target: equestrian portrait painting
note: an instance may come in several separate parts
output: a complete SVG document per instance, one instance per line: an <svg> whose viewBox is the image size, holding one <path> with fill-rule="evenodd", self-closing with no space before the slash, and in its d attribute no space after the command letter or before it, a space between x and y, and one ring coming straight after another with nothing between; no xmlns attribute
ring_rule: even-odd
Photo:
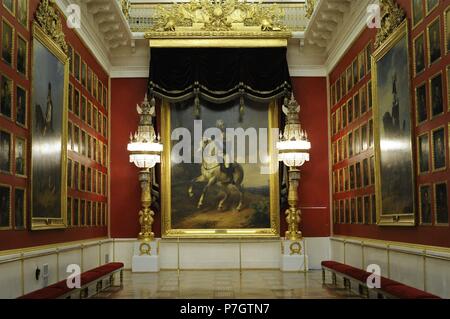
<svg viewBox="0 0 450 319"><path fill-rule="evenodd" d="M65 169L66 165L66 143L62 142L66 139L67 113L67 101L66 94L68 87L68 60L65 54L56 43L45 34L38 26L33 25L33 62L32 85L31 113L32 135L32 170L31 174L32 182L31 208L32 216L32 229L46 229L66 227L65 215L66 199Z"/></svg>
<svg viewBox="0 0 450 319"><path fill-rule="evenodd" d="M244 107L239 100L220 104L216 104L201 100L196 112L193 100L185 102L163 105L162 137L165 149L163 157L162 195L163 205L163 237L190 237L194 238L209 237L270 237L279 235L279 225L278 214L279 208L277 158L273 159L272 142L278 130L272 130L278 121L275 103L258 103L246 100ZM276 162L277 168L271 167Z"/></svg>

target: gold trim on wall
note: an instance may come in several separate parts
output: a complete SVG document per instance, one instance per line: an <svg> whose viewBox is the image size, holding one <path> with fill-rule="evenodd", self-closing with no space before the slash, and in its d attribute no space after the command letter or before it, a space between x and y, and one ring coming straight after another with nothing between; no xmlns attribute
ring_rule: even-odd
<svg viewBox="0 0 450 319"><path fill-rule="evenodd" d="M179 37L181 38L151 39L149 41L149 46L152 48L206 48L210 47L225 48L241 48L245 47L249 48L280 47L287 47L288 39L272 38L268 39L254 38L231 39L229 38L209 38L205 37L192 39L193 38L187 38Z"/></svg>
<svg viewBox="0 0 450 319"><path fill-rule="evenodd" d="M271 227L262 229L173 229L171 222L171 147L171 125L170 106L167 101L163 101L162 105L161 124L162 140L165 147L162 157L161 165L162 177L161 183L162 187L161 211L162 238L243 238L279 238L280 234L279 186L279 176L278 172L270 174L270 221ZM278 110L276 100L269 104L268 119L268 123L269 129L277 127L278 117ZM269 145L272 145L271 135L269 133ZM269 155L272 159L272 149L269 149Z"/></svg>

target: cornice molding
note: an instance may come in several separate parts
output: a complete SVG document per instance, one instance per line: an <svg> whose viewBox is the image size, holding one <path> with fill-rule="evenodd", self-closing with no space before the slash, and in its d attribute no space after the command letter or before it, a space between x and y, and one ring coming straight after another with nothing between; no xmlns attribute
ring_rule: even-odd
<svg viewBox="0 0 450 319"><path fill-rule="evenodd" d="M289 70L291 78L292 77L326 77L327 75L327 71L324 66L320 65L306 65L302 66L294 65L293 66L289 66Z"/></svg>
<svg viewBox="0 0 450 319"><path fill-rule="evenodd" d="M108 51L105 45L101 36L96 32L98 28L90 23L91 18L86 14L85 10L81 10L81 29L74 29L74 31L80 38L86 47L97 60L99 64L103 67L104 70L109 76L111 67L110 58ZM67 18L67 14L66 10L69 5L74 4L69 0L56 0L55 2Z"/></svg>

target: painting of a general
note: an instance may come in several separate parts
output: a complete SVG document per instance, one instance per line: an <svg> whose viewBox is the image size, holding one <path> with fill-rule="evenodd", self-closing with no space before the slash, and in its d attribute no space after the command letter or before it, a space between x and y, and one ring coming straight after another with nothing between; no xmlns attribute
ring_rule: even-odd
<svg viewBox="0 0 450 319"><path fill-rule="evenodd" d="M408 42L406 23L394 39L389 49L376 53L376 71L377 79L376 83L377 97L376 103L377 107L376 117L379 139L377 147L379 156L377 160L377 165L379 180L379 193L380 202L379 213L381 217L391 215L414 215L413 164L412 160L411 121L411 103L409 83ZM397 218L387 219L393 221Z"/></svg>
<svg viewBox="0 0 450 319"><path fill-rule="evenodd" d="M200 236L202 231L216 231L225 233L229 230L251 231L272 228L271 210L275 200L271 182L275 174L264 173L265 163L261 158L268 158L268 134L261 134L260 129L269 127L269 118L268 105L246 101L245 114L240 113L239 102L233 101L226 104L215 105L202 100L201 118L197 121L192 109L192 101L189 102L169 105L172 136L171 147L171 165L170 182L171 186L170 211L171 228L190 231L197 230ZM249 134L243 137L239 135L239 130ZM190 141L185 148L181 141ZM264 150L266 157L262 157L260 148Z"/></svg>
<svg viewBox="0 0 450 319"><path fill-rule="evenodd" d="M66 67L59 57L47 48L39 39L35 38L33 42L33 79L40 79L33 81L32 87L32 148L32 219L51 219L58 220L61 228L63 215L62 196L64 191L63 174L63 168L65 171L65 164L63 163L65 146L62 142L64 137L65 105L64 100Z"/></svg>

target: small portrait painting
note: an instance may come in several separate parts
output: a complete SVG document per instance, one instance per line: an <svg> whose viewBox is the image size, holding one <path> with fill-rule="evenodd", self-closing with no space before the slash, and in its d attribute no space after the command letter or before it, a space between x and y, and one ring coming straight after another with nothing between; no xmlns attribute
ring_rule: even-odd
<svg viewBox="0 0 450 319"><path fill-rule="evenodd" d="M92 190L92 170L89 166L87 169L87 189L85 189L89 192L93 191Z"/></svg>
<svg viewBox="0 0 450 319"><path fill-rule="evenodd" d="M430 86L431 104L432 116L434 117L443 113L444 111L444 105L442 75L440 72L439 74L430 80Z"/></svg>
<svg viewBox="0 0 450 319"><path fill-rule="evenodd" d="M69 158L67 161L67 186L68 188L72 188L73 177L72 164L72 160Z"/></svg>
<svg viewBox="0 0 450 319"><path fill-rule="evenodd" d="M0 114L8 118L12 118L12 101L13 89L12 80L2 75L0 77Z"/></svg>
<svg viewBox="0 0 450 319"><path fill-rule="evenodd" d="M25 212L26 212L25 208L26 202L25 189L17 188L15 188L14 196L14 221L15 229L24 229L25 227Z"/></svg>
<svg viewBox="0 0 450 319"><path fill-rule="evenodd" d="M359 79L363 79L365 75L366 66L365 65L365 52L361 52L358 56L359 74Z"/></svg>
<svg viewBox="0 0 450 319"><path fill-rule="evenodd" d="M86 87L87 87L87 65L83 60L82 64L81 73L81 81L83 86Z"/></svg>
<svg viewBox="0 0 450 319"><path fill-rule="evenodd" d="M75 52L74 55L75 55L74 60L74 74L75 78L79 81L81 80L80 71L81 73L81 59L79 54Z"/></svg>
<svg viewBox="0 0 450 319"><path fill-rule="evenodd" d="M336 85L337 89L337 101L338 103L341 99L341 81L340 77L337 81ZM94 94L94 97L96 97L96 94Z"/></svg>
<svg viewBox="0 0 450 319"><path fill-rule="evenodd" d="M26 28L28 28L28 0L17 0L17 19L20 24Z"/></svg>
<svg viewBox="0 0 450 319"><path fill-rule="evenodd" d="M445 169L446 165L446 148L445 135L445 131L444 127L442 127L437 129L432 132L432 136L433 158L433 169L436 170L440 170Z"/></svg>
<svg viewBox="0 0 450 319"><path fill-rule="evenodd" d="M350 168L350 189L353 190L355 189L355 174L354 165L351 165Z"/></svg>
<svg viewBox="0 0 450 319"><path fill-rule="evenodd" d="M413 26L416 26L419 22L423 20L424 16L423 4L422 0L412 0L413 19Z"/></svg>
<svg viewBox="0 0 450 319"><path fill-rule="evenodd" d="M346 73L347 90L348 93L353 87L353 79L352 68L351 66L347 68Z"/></svg>
<svg viewBox="0 0 450 319"><path fill-rule="evenodd" d="M82 226L86 226L86 200L82 199L81 201L80 199L80 225Z"/></svg>
<svg viewBox="0 0 450 319"><path fill-rule="evenodd" d="M354 133L353 131L354 139L354 154L356 155L360 153L360 145L361 141L360 136L360 129L358 128L359 129L355 129Z"/></svg>
<svg viewBox="0 0 450 319"><path fill-rule="evenodd" d="M432 10L433 10L439 5L439 1L441 0L425 0L426 2L426 11L428 15Z"/></svg>
<svg viewBox="0 0 450 319"><path fill-rule="evenodd" d="M432 218L431 191L431 187L428 185L421 185L419 190L420 194L420 202L419 206L420 212L420 216L421 224L431 224L432 222Z"/></svg>
<svg viewBox="0 0 450 319"><path fill-rule="evenodd" d="M371 222L370 202L370 198L369 196L365 196L363 199L364 213L364 224L370 224Z"/></svg>
<svg viewBox="0 0 450 319"><path fill-rule="evenodd" d="M369 159L367 158L363 160L363 186L365 187L369 186L370 182L369 169Z"/></svg>
<svg viewBox="0 0 450 319"><path fill-rule="evenodd" d="M68 50L69 68L69 73L73 75L74 73L74 55L73 57L74 52L73 48L69 45L68 46Z"/></svg>
<svg viewBox="0 0 450 319"><path fill-rule="evenodd" d="M343 98L347 92L346 77L346 73L343 73L341 76L341 92ZM99 96L100 104L103 105L103 93L102 85L99 81L99 88L100 86L99 92L102 92Z"/></svg>
<svg viewBox="0 0 450 319"><path fill-rule="evenodd" d="M332 135L335 135L336 133L336 113L334 113L333 112L331 121L332 129Z"/></svg>
<svg viewBox="0 0 450 319"><path fill-rule="evenodd" d="M3 7L5 7L10 13L14 15L14 0L2 0Z"/></svg>
<svg viewBox="0 0 450 319"><path fill-rule="evenodd" d="M84 157L85 156L87 155L86 138L86 132L83 130L81 130L81 153Z"/></svg>
<svg viewBox="0 0 450 319"><path fill-rule="evenodd" d="M341 214L341 223L349 223L350 219L350 203L349 199L346 199L345 206L345 214L343 217Z"/></svg>
<svg viewBox="0 0 450 319"><path fill-rule="evenodd" d="M374 132L373 119L372 119L370 120L369 121L369 148L372 148L374 145Z"/></svg>
<svg viewBox="0 0 450 319"><path fill-rule="evenodd" d="M365 86L360 90L361 102L361 114L362 114L366 113L367 109L367 87Z"/></svg>
<svg viewBox="0 0 450 319"><path fill-rule="evenodd" d="M73 148L74 152L79 153L80 153L80 130L78 126L74 125L74 138L73 136L74 141L73 143L74 147Z"/></svg>
<svg viewBox="0 0 450 319"><path fill-rule="evenodd" d="M430 164L429 160L430 154L429 137L428 133L426 133L418 137L418 151L419 169L419 173L424 173L429 171L430 169Z"/></svg>
<svg viewBox="0 0 450 319"><path fill-rule="evenodd" d="M79 190L79 163L75 161L74 160L73 173L73 182L74 188L75 190Z"/></svg>
<svg viewBox="0 0 450 319"><path fill-rule="evenodd" d="M441 58L442 54L441 50L441 46L440 19L436 19L428 28L428 37L429 59L429 63L432 64Z"/></svg>
<svg viewBox="0 0 450 319"><path fill-rule="evenodd" d="M353 156L353 134L351 131L348 135L348 151L349 157Z"/></svg>
<svg viewBox="0 0 450 319"><path fill-rule="evenodd" d="M367 73L371 72L372 56L372 47L370 43L369 44L366 48L365 52L366 56L367 68Z"/></svg>
<svg viewBox="0 0 450 319"><path fill-rule="evenodd" d="M80 170L80 190L83 191L85 190L86 174L86 169L84 165L81 165Z"/></svg>
<svg viewBox="0 0 450 319"><path fill-rule="evenodd" d="M11 228L11 190L10 186L0 185L0 229L7 229Z"/></svg>
<svg viewBox="0 0 450 319"><path fill-rule="evenodd" d="M67 146L67 150L73 151L73 126L72 122L68 122L68 137Z"/></svg>
<svg viewBox="0 0 450 319"><path fill-rule="evenodd" d="M361 188L362 184L362 180L361 175L362 174L361 169L361 163L359 162L358 161L355 165L356 186L357 188Z"/></svg>
<svg viewBox="0 0 450 319"><path fill-rule="evenodd" d="M2 26L2 60L7 64L11 66L12 66L13 54L13 27L4 20L3 19Z"/></svg>
<svg viewBox="0 0 450 319"><path fill-rule="evenodd" d="M20 36L18 36L17 39L17 71L21 74L26 76L27 72L27 59L28 45L26 40L25 40Z"/></svg>
<svg viewBox="0 0 450 319"><path fill-rule="evenodd" d="M363 212L362 197L358 197L357 200L357 222L358 224L362 224L363 222Z"/></svg>
<svg viewBox="0 0 450 319"><path fill-rule="evenodd" d="M377 218L376 201L376 196L374 193L371 197L371 206L372 218L372 222L373 224L377 224Z"/></svg>
<svg viewBox="0 0 450 319"><path fill-rule="evenodd" d="M74 95L74 112L76 116L80 116L80 101L81 103L80 92L76 89L75 88Z"/></svg>
<svg viewBox="0 0 450 319"><path fill-rule="evenodd" d="M86 117L87 107L87 101L85 96L82 96L81 107L81 119L86 122L86 119L87 115Z"/></svg>
<svg viewBox="0 0 450 319"><path fill-rule="evenodd" d="M368 126L369 125L365 124L361 127L360 131L361 129L361 151L364 151L368 149L368 136L367 134Z"/></svg>
<svg viewBox="0 0 450 319"><path fill-rule="evenodd" d="M424 33L423 33L415 39L414 40L414 66L415 74L419 74L425 70L425 51L424 47L425 47Z"/></svg>
<svg viewBox="0 0 450 319"><path fill-rule="evenodd" d="M416 88L416 98L417 116L417 120L418 124L423 122L427 120L428 119L427 106L427 94L426 85L424 84Z"/></svg>
<svg viewBox="0 0 450 319"><path fill-rule="evenodd" d="M106 138L108 136L107 132L107 128L108 124L107 125L107 120L106 116L103 116L103 134Z"/></svg>
<svg viewBox="0 0 450 319"><path fill-rule="evenodd" d="M92 159L92 139L90 135L88 133L87 140L87 154L88 158Z"/></svg>
<svg viewBox="0 0 450 319"><path fill-rule="evenodd" d="M26 167L27 167L26 163L27 159L26 154L26 140L22 138L16 137L15 140L15 167L16 175L22 176L26 176Z"/></svg>
<svg viewBox="0 0 450 319"><path fill-rule="evenodd" d="M368 90L368 108L371 109L372 109L373 105L372 87L372 83L373 82L369 81L367 86Z"/></svg>
<svg viewBox="0 0 450 319"><path fill-rule="evenodd" d="M11 134L8 132L4 131L0 131L0 172L4 172L9 173L11 172L11 157L12 151Z"/></svg>
<svg viewBox="0 0 450 319"><path fill-rule="evenodd" d="M356 209L356 200L357 199L353 198L351 200L351 209L350 219L347 223L354 224L357 222Z"/></svg>
<svg viewBox="0 0 450 319"><path fill-rule="evenodd" d="M360 114L360 96L358 92L354 97L353 102L354 100L354 118L355 120L359 118Z"/></svg>
<svg viewBox="0 0 450 319"><path fill-rule="evenodd" d="M93 107L91 102L89 101L87 105L87 123L90 127L92 124L92 107Z"/></svg>
<svg viewBox="0 0 450 319"><path fill-rule="evenodd" d="M89 67L87 73L87 90L90 92L92 92L92 71Z"/></svg>
<svg viewBox="0 0 450 319"><path fill-rule="evenodd" d="M359 79L358 61L358 60L359 59L355 59L352 65L353 75L353 85L356 85L358 83Z"/></svg>
<svg viewBox="0 0 450 319"><path fill-rule="evenodd" d="M339 215L343 215L345 210L345 202L342 200L340 200L339 203L339 207L337 207L336 212L336 220L340 219L339 218Z"/></svg>
<svg viewBox="0 0 450 319"><path fill-rule="evenodd" d="M447 185L446 183L438 183L440 184L435 184L435 213L436 223L439 224L448 224L449 222L448 202Z"/></svg>
<svg viewBox="0 0 450 319"><path fill-rule="evenodd" d="M24 127L26 127L27 110L27 92L22 87L18 86L16 88L16 123Z"/></svg>
<svg viewBox="0 0 450 319"><path fill-rule="evenodd" d="M351 99L347 102L348 122L349 124L353 122L353 99Z"/></svg>
<svg viewBox="0 0 450 319"><path fill-rule="evenodd" d="M370 159L370 174L371 184L374 185L375 183L375 158L373 155Z"/></svg>
<svg viewBox="0 0 450 319"><path fill-rule="evenodd" d="M344 170L344 178L345 180L344 191L348 191L349 189L349 178L350 180L349 173L349 167L345 167Z"/></svg>
<svg viewBox="0 0 450 319"><path fill-rule="evenodd" d="M74 226L78 226L79 224L79 199L75 198L73 200L73 224Z"/></svg>
<svg viewBox="0 0 450 319"><path fill-rule="evenodd" d="M96 132L98 129L97 125L98 123L98 111L96 107L94 107L93 110L93 127ZM338 124L340 124L340 119L338 116ZM339 113L339 108L338 111ZM339 125L338 128L339 130Z"/></svg>

